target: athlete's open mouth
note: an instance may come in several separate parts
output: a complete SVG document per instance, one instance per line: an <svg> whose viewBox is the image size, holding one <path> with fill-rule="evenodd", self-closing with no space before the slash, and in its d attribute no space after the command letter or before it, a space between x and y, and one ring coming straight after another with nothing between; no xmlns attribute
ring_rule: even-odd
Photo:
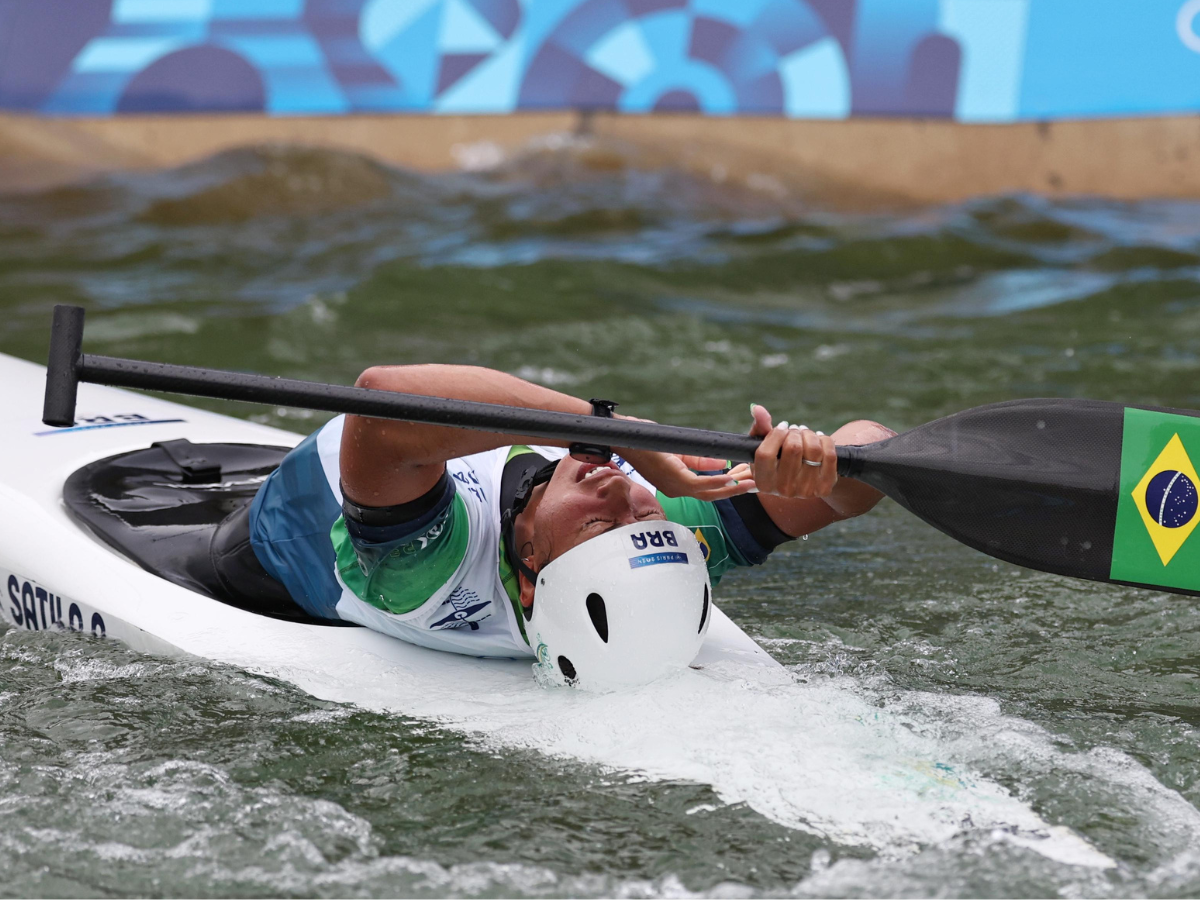
<svg viewBox="0 0 1200 900"><path fill-rule="evenodd" d="M580 466L576 479L576 483L580 483L587 479L597 477L606 477L604 473L611 473L619 475L623 474L613 462L603 464L585 464Z"/></svg>

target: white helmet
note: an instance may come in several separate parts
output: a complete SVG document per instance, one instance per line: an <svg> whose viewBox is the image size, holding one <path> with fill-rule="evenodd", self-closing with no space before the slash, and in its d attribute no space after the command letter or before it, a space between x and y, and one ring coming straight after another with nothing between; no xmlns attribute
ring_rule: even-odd
<svg viewBox="0 0 1200 900"><path fill-rule="evenodd" d="M600 690L643 684L691 663L701 647L711 619L710 582L702 551L693 533L678 524L659 520L623 526L583 542L545 566L538 572L533 611L525 629L538 660L534 668L539 681Z"/></svg>

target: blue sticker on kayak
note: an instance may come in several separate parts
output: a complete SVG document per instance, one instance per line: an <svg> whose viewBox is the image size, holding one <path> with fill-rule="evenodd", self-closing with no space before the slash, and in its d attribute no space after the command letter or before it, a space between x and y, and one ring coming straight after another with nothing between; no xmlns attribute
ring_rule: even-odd
<svg viewBox="0 0 1200 900"><path fill-rule="evenodd" d="M185 419L179 418L155 419L135 413L106 416L95 416L82 418L76 421L75 426L56 428L35 432L34 435L39 437L44 436L129 426L183 423Z"/></svg>
<svg viewBox="0 0 1200 900"><path fill-rule="evenodd" d="M646 566L674 563L687 564L688 560L687 554L683 552L664 552L628 558L632 570Z"/></svg>

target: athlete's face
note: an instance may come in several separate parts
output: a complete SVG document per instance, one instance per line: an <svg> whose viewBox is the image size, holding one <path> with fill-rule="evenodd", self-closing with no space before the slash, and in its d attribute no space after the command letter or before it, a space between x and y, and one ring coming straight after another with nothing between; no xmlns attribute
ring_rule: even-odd
<svg viewBox="0 0 1200 900"><path fill-rule="evenodd" d="M532 532L521 556L532 556L536 567L541 567L584 541L619 527L641 521L665 519L664 511L653 493L630 479L614 463L599 465L581 462L568 456L559 463L551 479L534 499Z"/></svg>

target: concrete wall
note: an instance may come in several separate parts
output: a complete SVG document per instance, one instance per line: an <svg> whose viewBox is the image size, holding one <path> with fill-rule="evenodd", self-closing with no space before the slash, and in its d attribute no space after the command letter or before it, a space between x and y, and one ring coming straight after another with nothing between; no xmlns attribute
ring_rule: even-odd
<svg viewBox="0 0 1200 900"><path fill-rule="evenodd" d="M238 145L278 142L343 149L399 166L428 171L489 167L554 135L586 134L598 147L618 143L628 165L677 165L711 178L745 183L755 190L786 191L826 203L856 207L951 201L981 194L1027 191L1054 196L1087 195L1131 199L1154 197L1200 198L1200 118L1186 117L976 125L930 120L864 119L836 122L800 121L766 117L713 118L700 115L623 116L611 114L525 113L502 116L369 116L272 118L259 115L129 116L114 118L44 119L30 116L0 115L0 190L33 190L116 169L174 167Z"/></svg>

